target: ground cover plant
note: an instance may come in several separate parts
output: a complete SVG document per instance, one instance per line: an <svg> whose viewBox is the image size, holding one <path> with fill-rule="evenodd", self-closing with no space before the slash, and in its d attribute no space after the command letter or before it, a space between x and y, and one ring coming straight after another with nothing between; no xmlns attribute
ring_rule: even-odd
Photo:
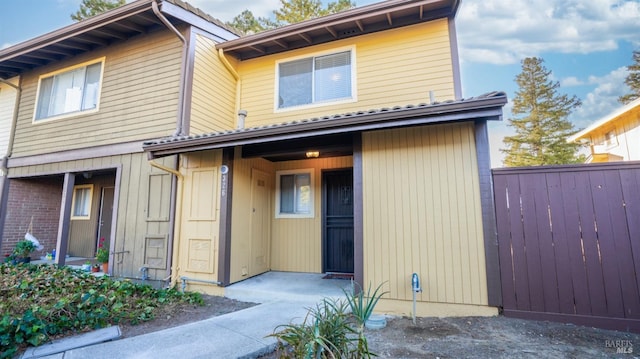
<svg viewBox="0 0 640 359"><path fill-rule="evenodd" d="M155 289L148 285L143 285L124 280L117 280L106 276L96 277L84 272L66 267L60 268L49 265L37 265L25 264L13 265L5 263L0 266L0 358L10 358L27 345L37 346L55 338L121 323L134 324L154 319L154 313L159 307L183 303L203 304L202 296L197 293L183 293L175 289Z"/></svg>

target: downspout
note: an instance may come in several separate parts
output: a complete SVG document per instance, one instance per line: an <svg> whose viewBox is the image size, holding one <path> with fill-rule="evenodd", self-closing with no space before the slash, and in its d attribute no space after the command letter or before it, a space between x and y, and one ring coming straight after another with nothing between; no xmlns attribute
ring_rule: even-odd
<svg viewBox="0 0 640 359"><path fill-rule="evenodd" d="M6 159L11 156L13 149L15 133L17 122L18 117L19 105L21 100L22 88L18 85L16 85L4 79L0 78L0 82L5 84L14 88L17 92L16 100L14 106L14 111L10 130L10 134L7 148L7 152L5 155ZM2 170L5 171L6 169L6 162L3 162ZM21 77L19 81L21 82Z"/></svg>
<svg viewBox="0 0 640 359"><path fill-rule="evenodd" d="M240 110L240 103L241 105L240 97L242 86L242 82L238 73L233 67L228 60L224 54L223 49L218 49L218 56L221 61L225 67L233 77L236 81L236 90L235 109L237 114ZM244 128L244 122L241 127ZM240 129L239 122L238 124L237 124Z"/></svg>
<svg viewBox="0 0 640 359"><path fill-rule="evenodd" d="M20 85L16 85L4 79L0 79L0 83L3 83L15 89L17 93L15 101L12 119L6 153L0 158L0 240L4 235L4 224L6 213L6 198L4 198L5 192L5 188L7 185L6 181L8 174L8 160L12 153L13 149L16 128L17 124L18 114L21 99L22 89ZM23 77L20 77L18 82L21 83ZM0 249L2 246L0 241L0 243Z"/></svg>
<svg viewBox="0 0 640 359"><path fill-rule="evenodd" d="M167 265L167 273L166 277L172 287L177 282L178 278L173 279L174 272L172 268L174 262L177 263L178 250L173 250L176 233L179 237L180 229L180 222L177 213L182 211L182 198L178 198L178 180L183 180L184 176L177 169L179 166L179 155L176 156L176 170L152 161L148 161L151 166L172 174L171 191L169 222L169 227L170 231L168 237L167 250L168 254Z"/></svg>
<svg viewBox="0 0 640 359"><path fill-rule="evenodd" d="M179 38L183 45L182 64L181 69L179 91L177 120L176 123L176 129L173 135L174 137L184 135L184 106L185 108L184 97L186 82L186 73L188 58L188 54L189 42L173 25L161 12L158 5L157 0L152 0L152 9L154 13L163 24Z"/></svg>

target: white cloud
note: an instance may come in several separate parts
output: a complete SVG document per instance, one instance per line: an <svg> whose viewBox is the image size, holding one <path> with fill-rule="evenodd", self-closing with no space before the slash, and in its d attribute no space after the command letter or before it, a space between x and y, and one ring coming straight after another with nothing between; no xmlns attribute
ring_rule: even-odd
<svg viewBox="0 0 640 359"><path fill-rule="evenodd" d="M588 83L596 85L595 89L587 94L583 100L582 106L573 113L570 118L575 125L579 128L583 128L612 112L622 105L617 101L618 97L629 92L629 88L623 83L628 73L627 67L620 67L601 77L593 76L589 76Z"/></svg>
<svg viewBox="0 0 640 359"><path fill-rule="evenodd" d="M560 85L561 87L565 87L580 86L585 84L585 82L581 80L574 76L569 76L571 77L567 77L560 80Z"/></svg>
<svg viewBox="0 0 640 359"><path fill-rule="evenodd" d="M538 56L544 52L575 53L585 54L598 51L608 51L617 49L617 42L623 39L640 45L640 2L632 0L535 0L469 0L463 2L456 20L461 56L466 61L500 64L518 63L523 57Z"/></svg>

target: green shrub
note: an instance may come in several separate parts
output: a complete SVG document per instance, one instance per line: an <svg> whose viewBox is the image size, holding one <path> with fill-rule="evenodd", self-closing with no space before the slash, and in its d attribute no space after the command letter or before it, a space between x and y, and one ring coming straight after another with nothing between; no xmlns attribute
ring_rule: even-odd
<svg viewBox="0 0 640 359"><path fill-rule="evenodd" d="M369 358L377 355L369 351L364 329L365 322L368 320L380 298L388 292L381 292L382 285L379 285L372 294L370 287L366 293L361 289L353 293L345 291L347 302L337 301L325 298L316 307L309 310L302 324L291 324L277 326L272 336L278 339L278 349L281 358L303 358L307 359L336 358Z"/></svg>
<svg viewBox="0 0 640 359"><path fill-rule="evenodd" d="M123 322L136 323L152 319L155 309L162 305L179 302L203 304L202 296L197 293L182 293L175 289L157 290L147 285L135 284L129 281L119 281L106 276L96 277L85 272L71 269L67 267L59 268L55 266L22 264L18 265L2 264L0 268L0 352L0 358L10 358L21 348L27 345L37 346L54 338L76 332L81 332L104 327Z"/></svg>

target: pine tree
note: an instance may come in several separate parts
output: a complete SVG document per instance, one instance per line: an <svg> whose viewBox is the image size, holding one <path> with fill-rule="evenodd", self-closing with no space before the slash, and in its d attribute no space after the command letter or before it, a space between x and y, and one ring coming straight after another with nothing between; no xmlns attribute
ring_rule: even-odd
<svg viewBox="0 0 640 359"><path fill-rule="evenodd" d="M505 137L504 141L506 148L501 150L506 156L504 162L505 166L511 167L576 163L581 162L583 158L575 156L581 144L566 142L567 137L575 133L573 124L566 119L573 109L578 107L582 104L577 97L558 94L559 82L554 82L549 79L552 71L545 69L542 58L525 58L522 62L522 72L516 76L515 80L519 87L513 102L512 113L515 117L509 120L508 126L515 130L515 135Z"/></svg>
<svg viewBox="0 0 640 359"><path fill-rule="evenodd" d="M71 14L71 18L76 21L81 21L112 9L116 8L125 4L127 2L124 0L82 0L79 10L75 13Z"/></svg>
<svg viewBox="0 0 640 359"><path fill-rule="evenodd" d="M632 59L635 62L627 67L629 73L625 80L625 84L630 88L632 92L624 95L618 98L618 101L623 104L627 104L631 102L640 97L640 50L633 51Z"/></svg>
<svg viewBox="0 0 640 359"><path fill-rule="evenodd" d="M238 30L244 34L251 34L278 27L303 21L339 12L350 9L356 6L351 0L339 0L327 3L326 7L323 7L323 3L319 0L280 0L281 5L279 9L273 12L275 20L260 17L256 18L250 10L246 10L234 18L231 22L227 22L228 25Z"/></svg>
<svg viewBox="0 0 640 359"><path fill-rule="evenodd" d="M230 22L225 23L239 31L243 34L247 35L256 33L260 32L277 27L275 23L266 18L261 18L263 17L256 18L251 11L247 9L240 14L233 18L234 19Z"/></svg>

